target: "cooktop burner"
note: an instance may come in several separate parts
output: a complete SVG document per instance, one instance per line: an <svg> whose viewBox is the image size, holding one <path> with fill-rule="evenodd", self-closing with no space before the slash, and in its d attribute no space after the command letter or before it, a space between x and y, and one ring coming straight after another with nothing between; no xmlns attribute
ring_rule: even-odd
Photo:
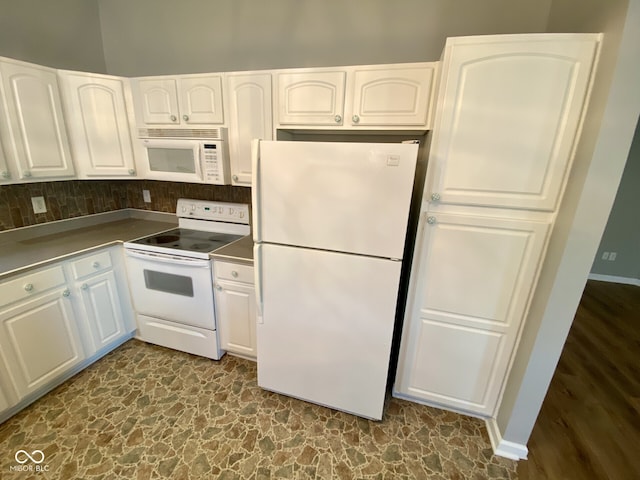
<svg viewBox="0 0 640 480"><path fill-rule="evenodd" d="M190 252L208 253L243 237L243 235L239 235L222 233L216 233L182 228L179 228L165 232L136 240L130 243L141 245L147 245L161 247L173 250L178 250Z"/></svg>

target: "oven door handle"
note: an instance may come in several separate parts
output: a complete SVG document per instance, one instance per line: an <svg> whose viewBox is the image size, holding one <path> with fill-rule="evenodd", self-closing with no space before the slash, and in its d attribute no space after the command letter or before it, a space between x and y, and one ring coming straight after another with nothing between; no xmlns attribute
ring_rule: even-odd
<svg viewBox="0 0 640 480"><path fill-rule="evenodd" d="M175 256L166 255L148 252L142 252L125 249L125 254L128 256L149 261L155 261L175 265L179 265L200 268L210 268L210 260L195 259L191 259L184 257L179 258Z"/></svg>

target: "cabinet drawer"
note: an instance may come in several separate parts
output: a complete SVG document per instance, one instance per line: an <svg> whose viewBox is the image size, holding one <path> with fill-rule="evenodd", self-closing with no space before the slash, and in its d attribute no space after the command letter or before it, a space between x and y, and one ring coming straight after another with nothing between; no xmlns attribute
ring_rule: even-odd
<svg viewBox="0 0 640 480"><path fill-rule="evenodd" d="M58 266L28 274L7 282L0 284L0 290L2 293L0 303L0 307L22 300L30 296L33 296L66 283L64 273L61 266Z"/></svg>
<svg viewBox="0 0 640 480"><path fill-rule="evenodd" d="M75 261L71 262L72 270L75 279L79 279L83 277L110 269L112 265L110 253L107 251L85 257Z"/></svg>
<svg viewBox="0 0 640 480"><path fill-rule="evenodd" d="M223 279L252 284L254 283L254 270L252 266L243 265L234 263L220 262L215 261L214 268L216 279Z"/></svg>

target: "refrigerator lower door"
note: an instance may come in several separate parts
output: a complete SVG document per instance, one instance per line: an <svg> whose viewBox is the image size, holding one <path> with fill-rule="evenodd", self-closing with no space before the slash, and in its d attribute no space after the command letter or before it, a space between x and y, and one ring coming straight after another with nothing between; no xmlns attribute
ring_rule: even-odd
<svg viewBox="0 0 640 480"><path fill-rule="evenodd" d="M256 286L261 293L262 317L257 329L258 355L258 383L262 388L372 419L382 419L401 264L397 261L324 251L277 245L261 244L257 260L261 272L260 285Z"/></svg>

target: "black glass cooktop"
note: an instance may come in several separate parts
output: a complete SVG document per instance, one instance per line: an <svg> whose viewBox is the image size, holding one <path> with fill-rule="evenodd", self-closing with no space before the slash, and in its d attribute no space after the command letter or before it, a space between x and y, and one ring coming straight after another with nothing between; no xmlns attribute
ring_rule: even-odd
<svg viewBox="0 0 640 480"><path fill-rule="evenodd" d="M155 246L178 250L205 253L211 252L238 239L242 238L242 235L211 232L179 228L158 234L140 239L130 242L134 244Z"/></svg>

